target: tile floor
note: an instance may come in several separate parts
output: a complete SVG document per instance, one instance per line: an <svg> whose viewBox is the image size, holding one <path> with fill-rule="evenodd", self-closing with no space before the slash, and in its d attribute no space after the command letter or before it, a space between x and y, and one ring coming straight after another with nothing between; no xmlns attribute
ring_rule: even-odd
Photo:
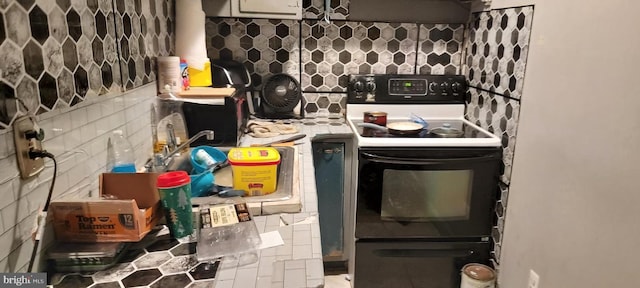
<svg viewBox="0 0 640 288"><path fill-rule="evenodd" d="M325 288L351 288L350 282L345 279L346 274L340 274L338 275L328 275L324 277L325 281Z"/></svg>

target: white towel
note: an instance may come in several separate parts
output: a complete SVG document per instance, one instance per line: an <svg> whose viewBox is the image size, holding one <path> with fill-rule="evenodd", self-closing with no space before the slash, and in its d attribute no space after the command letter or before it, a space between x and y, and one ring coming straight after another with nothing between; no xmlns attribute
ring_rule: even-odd
<svg viewBox="0 0 640 288"><path fill-rule="evenodd" d="M297 127L291 124L285 124L281 121L272 122L250 121L247 126L249 133L247 133L253 137L260 138L268 138L277 136L281 135L294 134L300 130Z"/></svg>

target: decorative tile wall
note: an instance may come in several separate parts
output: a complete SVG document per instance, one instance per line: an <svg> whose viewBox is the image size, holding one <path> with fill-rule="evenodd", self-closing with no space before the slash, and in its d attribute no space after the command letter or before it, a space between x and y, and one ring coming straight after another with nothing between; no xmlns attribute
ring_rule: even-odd
<svg viewBox="0 0 640 288"><path fill-rule="evenodd" d="M471 121L484 128L502 139L503 159L501 170L499 199L496 206L496 212L492 237L494 248L495 263L499 264L501 248L501 239L503 232L507 206L507 198L511 176L511 172L515 149L517 131L529 42L534 10L532 6L495 10L473 14L469 26L466 44L466 60L464 71L470 85L465 117Z"/></svg>
<svg viewBox="0 0 640 288"><path fill-rule="evenodd" d="M495 260L498 264L501 256L502 237L505 225L506 209L506 203L508 202L509 186L503 183L499 183L499 188L498 199L495 209L495 214L494 219L495 225L492 230L493 254Z"/></svg>
<svg viewBox="0 0 640 288"><path fill-rule="evenodd" d="M533 14L533 6L496 10L473 14L466 47L467 59L465 71L470 87L470 94L466 114L468 119L489 130L503 139L503 145L505 149L503 173L501 179L505 184L510 184L510 173L513 155L519 110L519 102L521 98L528 46ZM472 87L476 87L496 93L482 91Z"/></svg>
<svg viewBox="0 0 640 288"><path fill-rule="evenodd" d="M517 128L519 117L520 105L520 101L513 99L496 95L470 88L467 105L466 118L497 136L501 138L503 149L503 162L501 168L501 173L500 180L506 184L510 184L511 172L513 157L516 141Z"/></svg>
<svg viewBox="0 0 640 288"><path fill-rule="evenodd" d="M466 74L471 85L476 86L517 99L521 97L532 22L533 10L532 6L509 9L495 10L473 15L468 36L467 57L467 64L469 68Z"/></svg>
<svg viewBox="0 0 640 288"><path fill-rule="evenodd" d="M241 19L218 18L208 18L206 22L207 48L209 59L232 59L244 63L250 73L254 86L258 88L269 76L279 73L286 73L299 80L299 53L300 49L299 40L300 31L299 24L293 20Z"/></svg>
<svg viewBox="0 0 640 288"><path fill-rule="evenodd" d="M303 0L303 18L308 19L320 19L324 17L324 8L325 0ZM331 20L346 20L349 15L349 6L350 0L330 0L330 7L331 11L329 15Z"/></svg>
<svg viewBox="0 0 640 288"><path fill-rule="evenodd" d="M462 56L462 48L464 33L464 25L428 24L421 24L418 47L417 74L459 74L461 69Z"/></svg>
<svg viewBox="0 0 640 288"><path fill-rule="evenodd" d="M117 66L117 53L115 49L115 39L114 24L111 1L11 1L4 1L4 6L0 8L0 71L0 89L2 93L0 103L0 130L9 125L15 115L29 111L38 114L75 105L90 97L120 90L120 72ZM19 98L24 105L17 105L13 98Z"/></svg>
<svg viewBox="0 0 640 288"><path fill-rule="evenodd" d="M344 114L344 109L346 106L346 100L347 96L346 93L326 93L304 92L303 95L306 102L305 105L306 118L311 118L337 116Z"/></svg>
<svg viewBox="0 0 640 288"><path fill-rule="evenodd" d="M460 73L461 67L464 24L426 24L332 21L328 23L316 19L322 16L323 1L312 0L303 2L307 19L302 21L254 19L208 18L206 26L208 56L213 59L233 59L245 64L251 74L253 82L258 90L267 77L276 73L288 73L300 81L306 102L305 109L308 116L320 116L344 112L345 101L337 98L345 97L348 83L348 75L359 73L386 73L409 74L419 73L440 74L451 74ZM335 11L347 11L348 1L331 1ZM325 93L320 95L313 93Z"/></svg>
<svg viewBox="0 0 640 288"><path fill-rule="evenodd" d="M127 89L135 88L155 80L155 57L173 55L175 50L174 27L174 1L170 0L116 0L116 30L122 75L122 82Z"/></svg>
<svg viewBox="0 0 640 288"><path fill-rule="evenodd" d="M16 115L31 112L39 114L54 110L70 107L95 96L121 92L124 85L130 89L155 80L155 57L173 53L173 0L118 0L113 2L109 0L12 1L6 0L0 6L0 129L4 129L10 125Z"/></svg>
<svg viewBox="0 0 640 288"><path fill-rule="evenodd" d="M302 45L301 62L303 66L302 70L301 83L303 90L308 92L317 91L321 92L330 91L345 92L347 87L349 74L381 73L402 74L411 74L415 73L416 49L416 42L418 38L418 28L416 24L333 21L329 24L323 21L311 20L303 20L302 25Z"/></svg>

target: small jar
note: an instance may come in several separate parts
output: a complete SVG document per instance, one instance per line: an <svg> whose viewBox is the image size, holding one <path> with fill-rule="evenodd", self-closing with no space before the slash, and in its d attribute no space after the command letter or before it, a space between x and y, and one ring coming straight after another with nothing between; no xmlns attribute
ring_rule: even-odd
<svg viewBox="0 0 640 288"><path fill-rule="evenodd" d="M496 273L494 269L482 264L473 263L465 265L462 269L461 278L461 284L460 288L494 288L496 279Z"/></svg>
<svg viewBox="0 0 640 288"><path fill-rule="evenodd" d="M364 117L363 121L366 123L370 123L375 124L382 126L386 126L387 122L387 113L385 112L373 111L375 112L364 112Z"/></svg>

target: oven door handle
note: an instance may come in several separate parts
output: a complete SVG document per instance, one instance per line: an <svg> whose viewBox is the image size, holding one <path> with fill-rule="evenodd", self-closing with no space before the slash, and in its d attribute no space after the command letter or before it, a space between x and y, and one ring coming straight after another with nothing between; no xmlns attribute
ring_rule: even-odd
<svg viewBox="0 0 640 288"><path fill-rule="evenodd" d="M364 152L361 155L372 162L387 164L414 165L425 165L448 164L461 163L478 162L482 162L496 159L494 156L490 155L478 157L459 158L439 159L419 159L402 158L382 156L372 154Z"/></svg>
<svg viewBox="0 0 640 288"><path fill-rule="evenodd" d="M459 258L472 256L475 252L474 250L464 249L442 249L444 250L436 249L378 249L373 251L373 254L380 257L391 258L421 258L454 257Z"/></svg>

